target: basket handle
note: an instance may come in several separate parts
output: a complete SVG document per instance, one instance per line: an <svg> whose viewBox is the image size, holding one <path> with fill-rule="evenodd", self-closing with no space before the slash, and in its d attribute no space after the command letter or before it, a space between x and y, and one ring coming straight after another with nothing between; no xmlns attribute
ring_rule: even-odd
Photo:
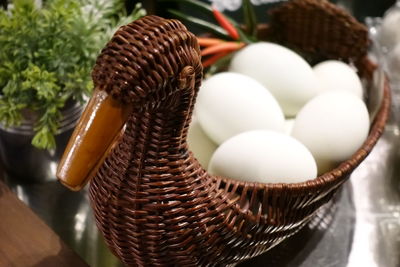
<svg viewBox="0 0 400 267"><path fill-rule="evenodd" d="M280 43L291 47L318 56L316 60L325 59L340 59L349 62L349 61L358 62L366 55L370 43L368 37L368 31L365 25L360 23L343 9L325 0L294 0L281 5L270 11L270 31L272 38Z"/></svg>

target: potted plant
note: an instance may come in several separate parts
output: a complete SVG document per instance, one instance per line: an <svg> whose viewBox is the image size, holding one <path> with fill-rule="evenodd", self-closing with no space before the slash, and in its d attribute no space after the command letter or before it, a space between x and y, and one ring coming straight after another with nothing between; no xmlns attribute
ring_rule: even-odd
<svg viewBox="0 0 400 267"><path fill-rule="evenodd" d="M53 178L56 164L66 142L78 117L86 96L90 94L92 87L90 72L100 50L119 25L125 24L141 16L145 13L139 4L129 16L125 11L124 0L74 0L45 0L40 6L35 0L14 0L6 10L0 9L0 158L5 168L11 176L19 176L31 179L40 180Z"/></svg>

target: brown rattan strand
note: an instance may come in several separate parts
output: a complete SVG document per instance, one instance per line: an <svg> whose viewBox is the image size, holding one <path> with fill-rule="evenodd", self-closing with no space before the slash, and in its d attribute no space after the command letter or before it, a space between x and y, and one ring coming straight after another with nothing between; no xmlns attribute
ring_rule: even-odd
<svg viewBox="0 0 400 267"><path fill-rule="evenodd" d="M366 27L358 22L344 10L325 0L296 0L278 7L270 12L271 17L271 29L275 38L282 44L292 47L298 48L303 52L308 52L325 59L333 58L348 61L356 61L366 55L368 47L369 41Z"/></svg>
<svg viewBox="0 0 400 267"><path fill-rule="evenodd" d="M93 72L94 83L105 89L120 101L133 105L134 109L127 122L125 131L115 148L111 151L90 184L90 196L97 224L111 250L127 266L224 266L261 254L295 233L312 218L318 208L329 201L333 195L354 169L369 153L381 134L389 112L390 100L389 86L385 84L383 102L366 142L354 156L334 170L308 182L296 184L268 184L240 182L226 178L210 176L199 164L187 147L186 137L196 96L202 77L202 70L196 38L178 21L149 16L123 27L118 31L99 57ZM318 32L338 31L342 24L347 28L341 31L345 36L363 28L343 12L324 1L293 0L276 10L280 20L278 25L272 19L271 26L277 25L284 30L286 24L294 28L285 28L296 36L311 36L301 42L301 48L313 48L328 57L361 62L360 70L373 70L364 53L354 57L352 52L345 56L343 51L366 51L366 43L364 34L350 43L343 43L341 38L323 40ZM315 18L307 16L338 18L341 23L309 24ZM321 45L316 39L332 44Z"/></svg>

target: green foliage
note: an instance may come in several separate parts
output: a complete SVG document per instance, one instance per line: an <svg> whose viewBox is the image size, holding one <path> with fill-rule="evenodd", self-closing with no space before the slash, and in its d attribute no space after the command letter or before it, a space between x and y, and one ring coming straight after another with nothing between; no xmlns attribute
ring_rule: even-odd
<svg viewBox="0 0 400 267"><path fill-rule="evenodd" d="M81 101L90 93L92 86L90 73L97 56L116 29L120 26L145 15L145 11L138 5L131 15L126 14L122 0L46 0L41 8L34 5L34 0L15 0L8 11L0 9L0 123L6 126L12 126L19 125L23 119L22 111L27 108L37 113L38 117L35 127L35 135L32 141L33 146L47 149L56 147L54 136L57 132L62 109L69 98Z"/></svg>

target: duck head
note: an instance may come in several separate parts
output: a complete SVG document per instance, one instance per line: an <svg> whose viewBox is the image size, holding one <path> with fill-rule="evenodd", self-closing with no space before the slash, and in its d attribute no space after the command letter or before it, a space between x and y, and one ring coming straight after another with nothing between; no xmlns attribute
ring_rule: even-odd
<svg viewBox="0 0 400 267"><path fill-rule="evenodd" d="M98 58L92 73L92 77L95 87L93 95L86 107L76 128L71 137L57 170L57 177L64 185L73 190L80 190L92 177L105 158L120 139L125 125L132 113L139 113L147 109L155 108L160 105L175 105L180 103L187 112L183 112L182 123L182 129L185 130L190 121L191 109L202 78L202 68L199 49L196 37L192 34L177 20L169 20L154 16L147 16L132 23L121 27L102 51ZM184 101L181 97L168 97L178 93L186 96Z"/></svg>

